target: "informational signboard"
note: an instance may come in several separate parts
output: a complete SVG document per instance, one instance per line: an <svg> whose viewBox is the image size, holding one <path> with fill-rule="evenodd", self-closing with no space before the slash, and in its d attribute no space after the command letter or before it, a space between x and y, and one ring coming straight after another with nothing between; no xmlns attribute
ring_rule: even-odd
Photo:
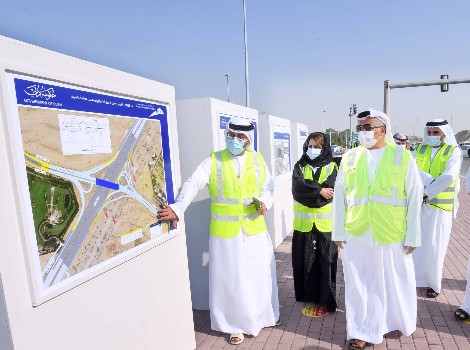
<svg viewBox="0 0 470 350"><path fill-rule="evenodd" d="M308 131L305 129L299 129L298 132L298 159L299 157L299 160L303 153L303 146L308 136Z"/></svg>
<svg viewBox="0 0 470 350"><path fill-rule="evenodd" d="M174 234L166 223L162 224L157 219L159 204L174 202L173 181L171 162L168 105L141 100L72 85L7 73L10 99L7 104L14 119L15 152L18 160L19 178L27 225L24 232L28 246L28 256L34 267L31 273L35 294L32 298L37 302L46 298L49 292L59 289L67 290L67 284L79 278L85 281L95 269L106 270L130 258L156 242L164 240Z"/></svg>
<svg viewBox="0 0 470 350"><path fill-rule="evenodd" d="M226 148L225 137L225 131L228 123L232 116L221 114L219 116L219 145L220 149L222 149ZM253 149L258 152L258 143L257 139L258 137L257 122L254 120L247 118L243 118L249 120L254 126L255 127L254 132L254 142Z"/></svg>
<svg viewBox="0 0 470 350"><path fill-rule="evenodd" d="M286 132L274 131L274 141L273 145L274 149L274 176L279 176L283 174L287 173L291 171L290 148L290 133Z"/></svg>

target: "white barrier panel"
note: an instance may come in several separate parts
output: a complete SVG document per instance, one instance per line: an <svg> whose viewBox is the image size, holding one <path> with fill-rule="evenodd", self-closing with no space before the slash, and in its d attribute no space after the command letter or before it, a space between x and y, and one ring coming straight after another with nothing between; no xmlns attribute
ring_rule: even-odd
<svg viewBox="0 0 470 350"><path fill-rule="evenodd" d="M174 201L174 191L180 184L174 96L173 87L90 63L0 36L0 99L1 129L0 157L2 192L0 210L1 229L0 268L12 343L15 349L81 349L87 348L114 349L141 348L191 349L195 347L184 234L184 227L174 230L156 220L159 204Z"/></svg>
<svg viewBox="0 0 470 350"><path fill-rule="evenodd" d="M259 123L260 145L260 149L272 174L275 186L273 207L265 216L268 229L275 247L279 246L282 242L293 229L293 199L291 191L292 183L292 168L296 161L292 159L292 147L298 148L292 144L291 123L288 119L284 119L270 115L261 117Z"/></svg>

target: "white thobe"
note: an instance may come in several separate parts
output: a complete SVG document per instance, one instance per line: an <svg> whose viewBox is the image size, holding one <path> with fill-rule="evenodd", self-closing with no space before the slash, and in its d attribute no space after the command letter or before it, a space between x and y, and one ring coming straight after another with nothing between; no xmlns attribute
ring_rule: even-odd
<svg viewBox="0 0 470 350"><path fill-rule="evenodd" d="M469 258L467 268L467 280L466 291L464 297L464 298L460 307L462 309L468 313L470 314L470 255Z"/></svg>
<svg viewBox="0 0 470 350"><path fill-rule="evenodd" d="M467 172L466 179L466 189L469 194L470 192L470 166Z"/></svg>
<svg viewBox="0 0 470 350"><path fill-rule="evenodd" d="M460 308L470 314L470 257L469 255L467 270L467 279L466 292ZM470 167L467 172L466 181L466 189L469 194L470 192Z"/></svg>
<svg viewBox="0 0 470 350"><path fill-rule="evenodd" d="M415 161L411 158L405 179L405 183L407 198L407 231L405 241L391 244L380 244L375 241L369 227L363 235L357 237L349 234L345 229L345 216L347 205L346 189L342 166L339 169L335 185L335 193L333 201L333 225L332 240L337 241L343 241L342 258L345 287L345 296L347 331L347 339L358 339L375 344L382 343L384 334L397 329L406 335L412 334L416 328L417 306L416 287L413 263L411 254L407 255L403 246L415 247L420 245L420 236L419 213L422 200L422 187L420 183L419 174ZM373 181L384 152L383 148L375 150L366 150L365 153L371 184Z"/></svg>
<svg viewBox="0 0 470 350"><path fill-rule="evenodd" d="M271 239L268 231L252 236L248 235L241 229L237 236L230 238L222 238L210 235L209 246L210 261L209 266L209 303L212 329L218 331L231 334L240 333L258 335L261 329L265 327L274 326L279 317L279 306L275 258ZM179 218L183 218L183 213L195 197L197 192L209 184L212 164L212 158L207 156L197 168L190 178L184 183L175 203L170 206ZM271 175L264 163L266 171L266 179L262 187L262 192L258 199L265 203L267 209L272 208L272 198L274 187ZM232 156L233 164L240 180L241 172L244 166L246 155L241 156Z"/></svg>
<svg viewBox="0 0 470 350"><path fill-rule="evenodd" d="M444 261L451 233L453 212L444 210L426 204L422 205L421 218L422 245L413 254L417 287L431 287L435 292L440 293L441 289L442 274ZM461 150L457 146L453 151L446 165L444 172L437 178L420 170L420 174L421 180L424 186L424 193L430 201L438 194L450 186L459 175L461 164ZM439 149L440 148L432 148L431 161L433 160Z"/></svg>

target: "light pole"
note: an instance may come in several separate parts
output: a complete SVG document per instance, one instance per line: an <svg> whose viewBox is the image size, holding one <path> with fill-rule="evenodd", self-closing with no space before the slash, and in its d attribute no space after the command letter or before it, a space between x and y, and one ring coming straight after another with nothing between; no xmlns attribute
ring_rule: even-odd
<svg viewBox="0 0 470 350"><path fill-rule="evenodd" d="M388 80L384 80L384 113L390 117L390 101L391 89L402 88L415 87L426 86L439 85L441 88L441 92L447 92L449 89L449 84L455 84L470 83L470 78L456 79L449 79L447 75L441 75L441 77L439 80L421 81L417 81L401 83L393 83Z"/></svg>
<svg viewBox="0 0 470 350"><path fill-rule="evenodd" d="M227 74L225 74L226 79L227 91L227 99L228 103L230 101L229 96L230 92L229 91L229 75Z"/></svg>
<svg viewBox="0 0 470 350"><path fill-rule="evenodd" d="M250 103L249 94L249 85L248 64L248 52L247 41L246 12L246 0L243 0L244 23L244 37L245 57L245 79L246 99L246 105L248 108Z"/></svg>
<svg viewBox="0 0 470 350"><path fill-rule="evenodd" d="M326 110L323 110L322 117L322 132L325 133L325 130L324 117L325 114L323 113L326 113Z"/></svg>

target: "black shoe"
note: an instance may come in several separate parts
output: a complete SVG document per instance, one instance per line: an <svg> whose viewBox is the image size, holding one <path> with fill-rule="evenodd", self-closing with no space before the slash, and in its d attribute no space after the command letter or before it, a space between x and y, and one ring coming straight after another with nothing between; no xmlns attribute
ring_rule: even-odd
<svg viewBox="0 0 470 350"><path fill-rule="evenodd" d="M426 293L426 297L429 298L435 298L440 294L436 292L432 289L432 288L428 288Z"/></svg>

